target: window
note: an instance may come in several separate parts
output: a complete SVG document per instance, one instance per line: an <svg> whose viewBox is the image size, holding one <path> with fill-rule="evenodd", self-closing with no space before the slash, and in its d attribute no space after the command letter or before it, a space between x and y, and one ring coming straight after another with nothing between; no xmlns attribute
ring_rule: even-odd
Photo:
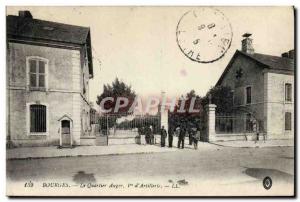
<svg viewBox="0 0 300 202"><path fill-rule="evenodd" d="M285 130L286 130L290 131L292 129L292 125L291 120L292 122L291 112L285 112Z"/></svg>
<svg viewBox="0 0 300 202"><path fill-rule="evenodd" d="M230 96L232 107L234 104L234 91L232 90L231 89Z"/></svg>
<svg viewBox="0 0 300 202"><path fill-rule="evenodd" d="M246 87L246 104L250 104L251 102L251 87Z"/></svg>
<svg viewBox="0 0 300 202"><path fill-rule="evenodd" d="M36 57L29 57L27 60L28 81L28 84L31 89L45 89L46 87L46 73L47 61L44 59Z"/></svg>
<svg viewBox="0 0 300 202"><path fill-rule="evenodd" d="M84 72L82 77L83 85L83 94L87 93L86 92L85 83L85 77Z"/></svg>
<svg viewBox="0 0 300 202"><path fill-rule="evenodd" d="M46 106L38 104L32 104L34 105L30 105L30 132L35 133L47 132L46 131L47 123L46 116Z"/></svg>
<svg viewBox="0 0 300 202"><path fill-rule="evenodd" d="M288 83L286 83L285 86L285 101L292 101L292 84Z"/></svg>

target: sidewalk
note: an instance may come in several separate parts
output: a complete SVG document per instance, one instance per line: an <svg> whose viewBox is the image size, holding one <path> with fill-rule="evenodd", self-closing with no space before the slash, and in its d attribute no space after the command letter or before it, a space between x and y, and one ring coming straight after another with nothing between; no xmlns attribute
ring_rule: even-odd
<svg viewBox="0 0 300 202"><path fill-rule="evenodd" d="M261 140L256 143L253 141L233 141L217 142L213 142L210 144L214 144L219 146L228 147L247 148L256 148L271 147L287 147L285 146L293 147L294 145L294 140L292 139L289 139L285 140L266 140L265 142Z"/></svg>
<svg viewBox="0 0 300 202"><path fill-rule="evenodd" d="M7 154L6 159L19 159L42 158L67 157L95 156L110 155L138 154L155 153L171 152L178 151L190 151L194 149L189 145L185 145L186 148L183 150L177 148L177 143L173 142L173 148L168 148L167 146L162 148L159 144L153 145L142 145L134 144L120 145L98 146L78 146L74 148L69 148L59 149L56 147L24 147L9 149L7 149ZM218 146L207 143L202 143L200 148L199 144L199 150L215 149Z"/></svg>
<svg viewBox="0 0 300 202"><path fill-rule="evenodd" d="M164 152L176 151L176 148L161 148L155 145L145 145L130 144L126 145L121 145L99 146L79 146L72 148L67 148L59 149L55 146L47 147L23 147L11 149L7 149L7 154L6 159L17 159L40 158L64 157L83 156L87 156L110 155L133 154Z"/></svg>

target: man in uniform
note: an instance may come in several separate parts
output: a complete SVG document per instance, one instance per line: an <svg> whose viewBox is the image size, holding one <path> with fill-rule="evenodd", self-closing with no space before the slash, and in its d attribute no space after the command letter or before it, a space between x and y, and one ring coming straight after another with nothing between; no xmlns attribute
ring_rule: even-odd
<svg viewBox="0 0 300 202"><path fill-rule="evenodd" d="M167 133L163 125L160 132L161 136L161 147L165 147L165 138L167 137Z"/></svg>
<svg viewBox="0 0 300 202"><path fill-rule="evenodd" d="M174 130L172 126L170 126L168 132L168 138L169 146L171 149L173 142L173 138Z"/></svg>
<svg viewBox="0 0 300 202"><path fill-rule="evenodd" d="M186 129L183 125L182 127L181 125L178 139L178 147L179 149L181 144L181 148L184 149L184 141L185 137Z"/></svg>

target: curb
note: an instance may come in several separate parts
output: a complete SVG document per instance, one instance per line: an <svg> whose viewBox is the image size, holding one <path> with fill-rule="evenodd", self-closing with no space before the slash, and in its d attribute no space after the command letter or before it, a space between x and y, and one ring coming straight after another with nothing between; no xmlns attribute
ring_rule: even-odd
<svg viewBox="0 0 300 202"><path fill-rule="evenodd" d="M168 150L166 151L149 151L141 152L123 153L116 153L100 154L96 154L78 155L63 155L57 156L39 157L20 157L10 158L6 158L6 160L24 160L39 159L43 159L58 158L62 158L79 157L89 157L106 156L119 156L123 155L138 154L147 154L160 153L164 153L177 151L178 150L174 150L172 151Z"/></svg>
<svg viewBox="0 0 300 202"><path fill-rule="evenodd" d="M238 148L263 148L278 147L294 147L294 145L290 146L292 145L274 145L262 146L256 145L258 146L240 146L224 145L211 142L209 143L211 144L223 147Z"/></svg>

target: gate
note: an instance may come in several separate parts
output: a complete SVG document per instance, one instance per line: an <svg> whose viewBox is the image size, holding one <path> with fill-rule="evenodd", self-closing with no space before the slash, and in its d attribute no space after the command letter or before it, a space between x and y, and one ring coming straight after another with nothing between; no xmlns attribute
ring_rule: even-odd
<svg viewBox="0 0 300 202"><path fill-rule="evenodd" d="M139 135L143 135L143 131L145 127L151 127L154 134L158 134L160 127L160 115L144 115L122 114L105 114L99 117L100 132L102 135L107 137L107 144L111 145L118 144L136 144L138 139Z"/></svg>
<svg viewBox="0 0 300 202"><path fill-rule="evenodd" d="M237 133L246 133L263 132L263 123L262 121L257 119L250 114L248 113L244 113L246 114L218 114L216 115L215 130L217 134L220 133L232 134Z"/></svg>
<svg viewBox="0 0 300 202"><path fill-rule="evenodd" d="M222 140L254 140L258 138L256 134L264 134L263 123L263 121L256 118L251 114L249 113L236 113L238 114L232 113L234 114L216 114L215 130L216 134L216 138Z"/></svg>

